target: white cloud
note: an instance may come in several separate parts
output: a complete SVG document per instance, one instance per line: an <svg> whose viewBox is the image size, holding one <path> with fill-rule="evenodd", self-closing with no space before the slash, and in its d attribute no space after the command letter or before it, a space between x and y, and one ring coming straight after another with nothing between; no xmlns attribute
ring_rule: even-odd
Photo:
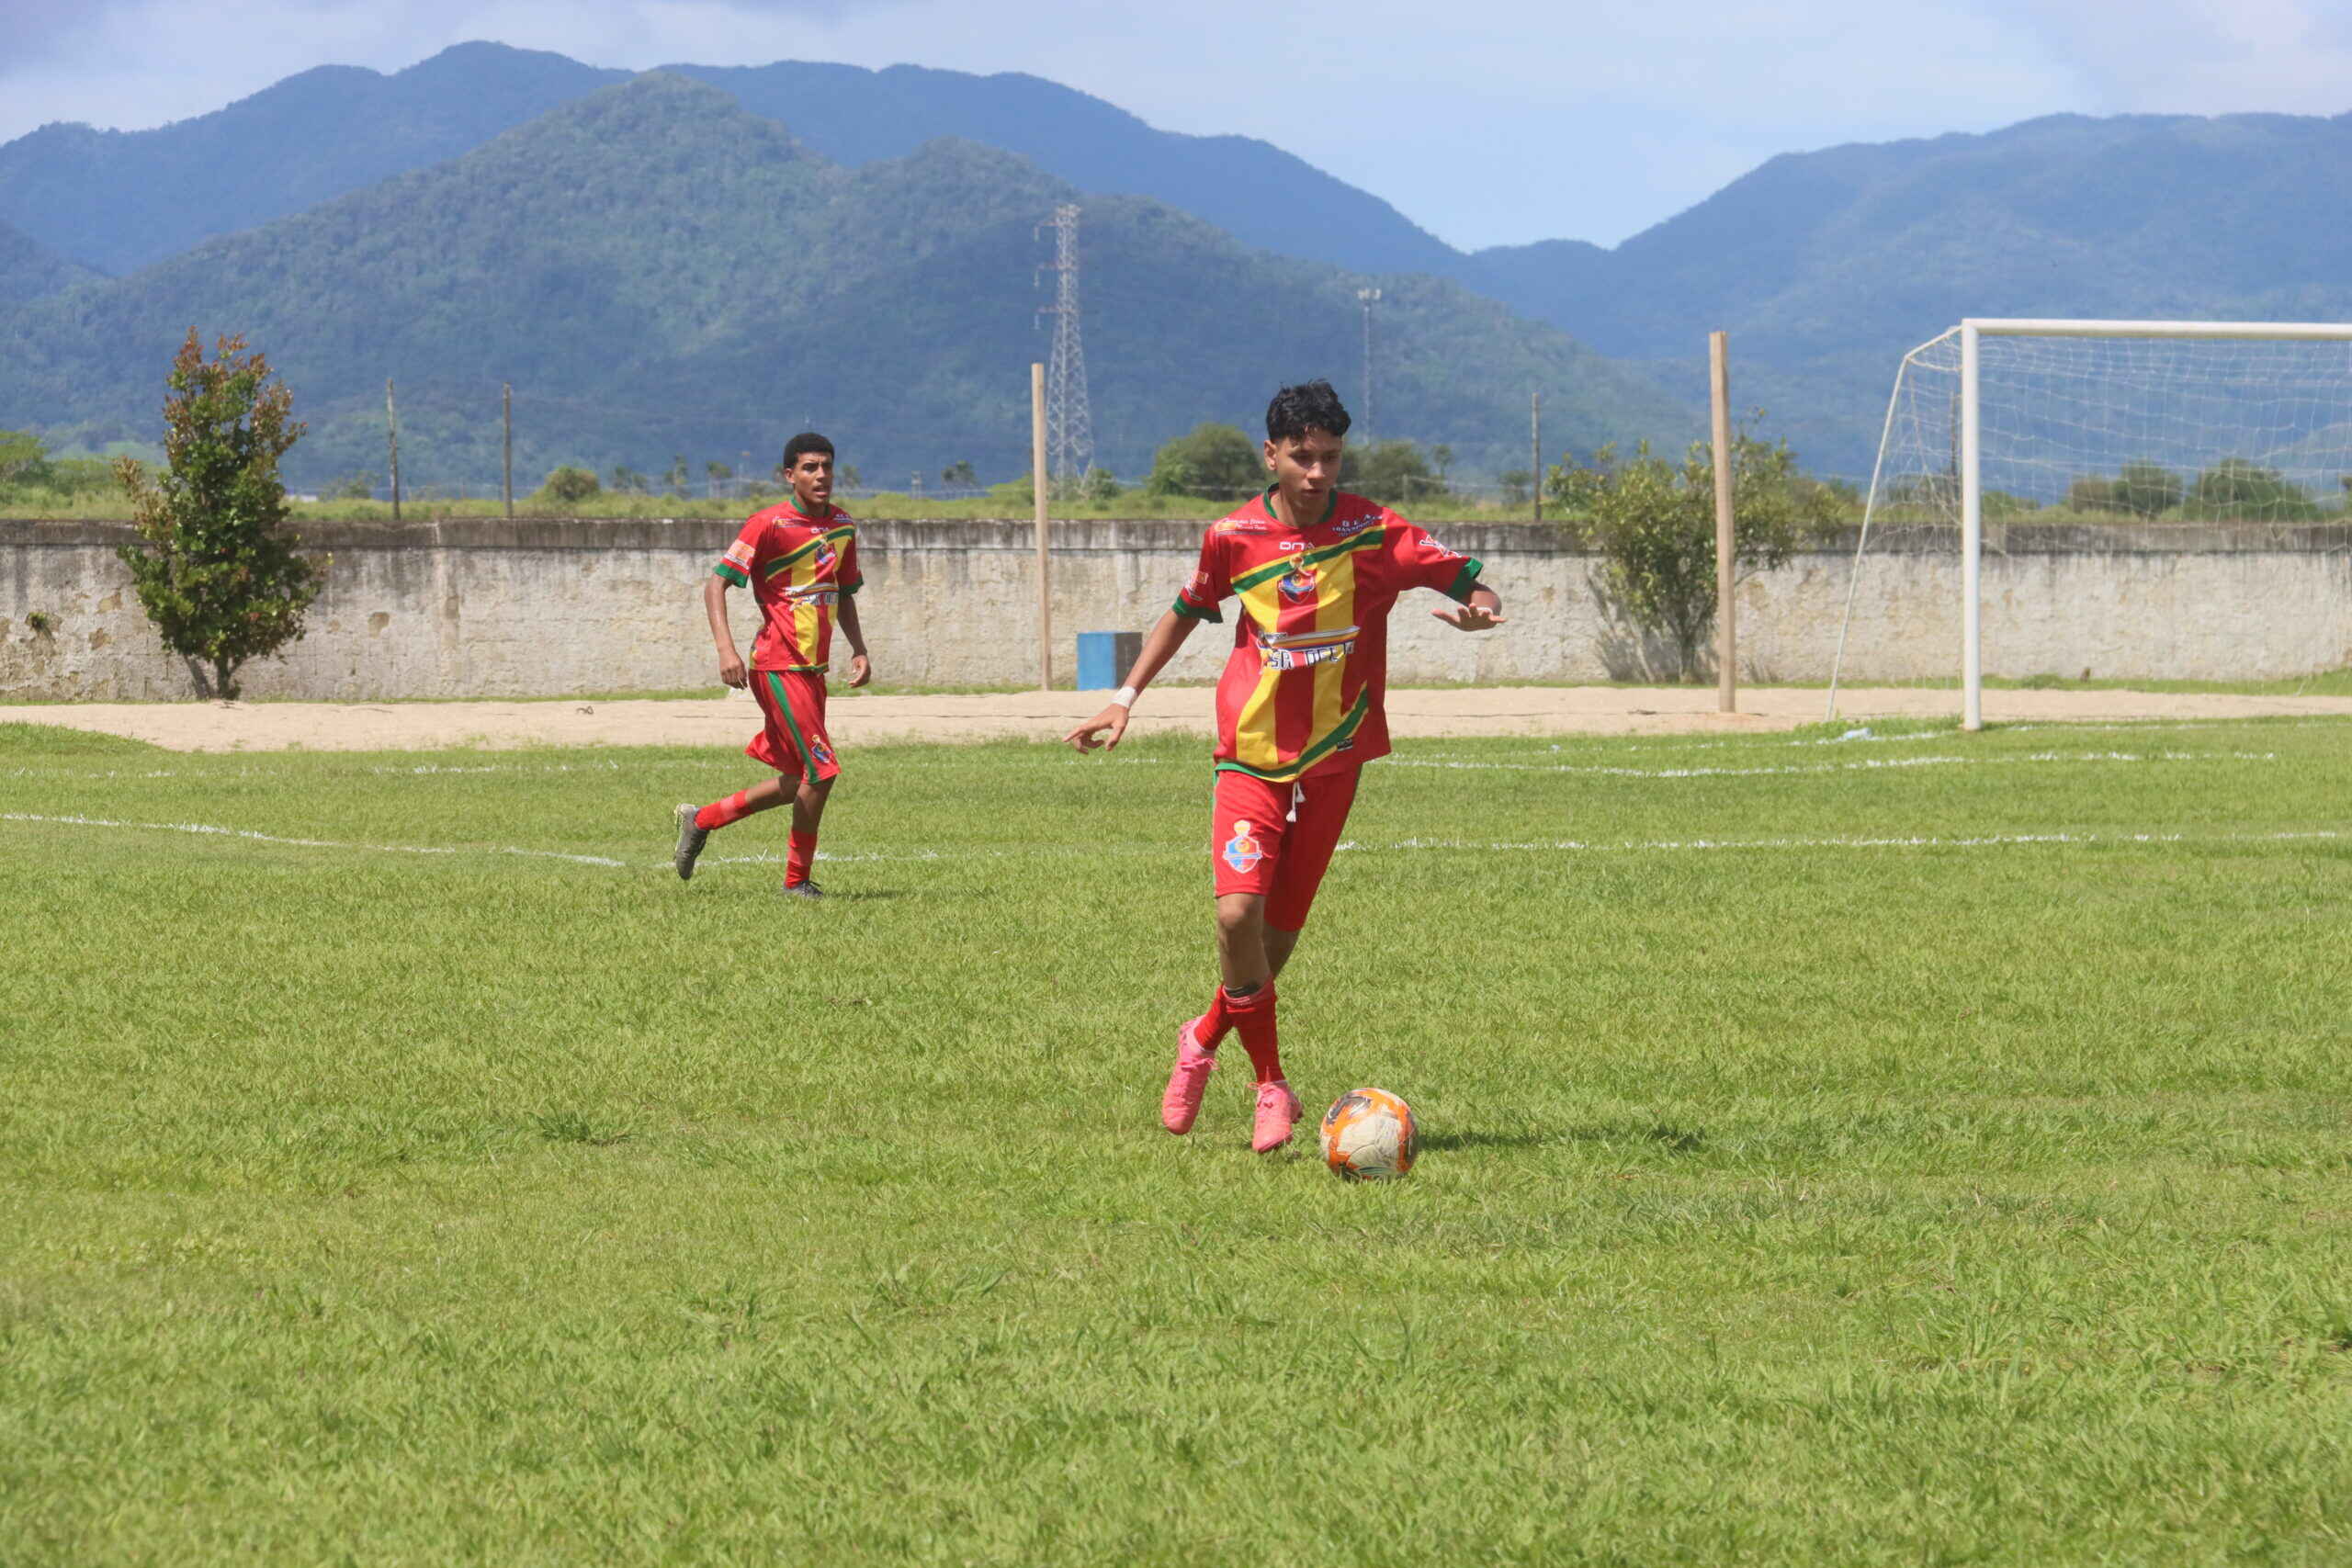
<svg viewBox="0 0 2352 1568"><path fill-rule="evenodd" d="M2052 54L2070 62L2081 85L2081 107L2088 111L2204 114L2255 112L2335 115L2352 108L2352 12L2335 0L1993 0L1992 10L2000 19L2034 33Z"/></svg>

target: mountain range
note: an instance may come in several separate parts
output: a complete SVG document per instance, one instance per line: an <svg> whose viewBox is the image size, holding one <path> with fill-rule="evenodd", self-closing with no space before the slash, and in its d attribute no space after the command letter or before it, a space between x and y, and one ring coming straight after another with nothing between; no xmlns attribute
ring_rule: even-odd
<svg viewBox="0 0 2352 1568"><path fill-rule="evenodd" d="M566 460L659 469L669 457L766 463L790 430L820 423L874 483L962 459L998 478L1026 468L1029 363L1046 345L1036 325L1037 220L1081 194L1015 154L949 138L852 169L824 157L718 86L655 72L565 104L453 160L390 178L113 278L47 295L0 317L0 425L39 410L44 429L95 446L136 432L152 417L164 352L193 323L232 325L269 353L311 429L287 466L299 480L384 468L385 379L397 383L406 477L446 480L497 474L499 383L516 385L518 470L529 478ZM1358 361L1357 274L1248 248L1203 220L1148 198L1089 197L1085 209L1088 344L1099 367L1091 404L1101 461L1134 478L1155 445L1206 417L1247 423L1274 384ZM1547 386L1562 434L1596 441L1683 421L1686 412L1643 378L1450 281L1405 276L1385 288L1383 322L1397 344L1383 373L1381 404L1399 424L1488 469L1525 458L1526 389Z"/></svg>
<svg viewBox="0 0 2352 1568"><path fill-rule="evenodd" d="M1360 380L1358 287L1377 286L1380 431L1447 443L1486 472L1518 463L1527 390L1544 389L1551 456L1602 439L1693 434L1707 330L1732 332L1735 397L1820 471L1866 471L1893 367L1904 350L1968 315L2342 319L2352 315L2352 247L2339 220L2352 172L2352 117L2049 117L2002 130L1782 155L1613 250L1569 240L1456 253L1384 203L1260 141L1165 133L1101 100L1034 77L788 62L755 68L673 67L615 110L628 77L551 55L472 43L392 75L334 66L305 73L211 115L140 133L51 125L0 148L0 420L89 439L152 417L157 333L198 309L265 342L314 412L312 451L360 465L362 439L337 435L393 375L423 399L447 379L451 428L471 427L484 375L518 379L518 398L562 399L586 459L658 462L674 444L708 454L786 422L709 407L715 368L763 366L820 299L823 321L855 325L862 367L888 367L934 415L873 404L871 418L910 430L888 465L967 458L1017 468L1021 409L1004 405L995 367L1042 355L1030 327L1036 222L1054 201L1080 200L1096 427L1114 465L1132 473L1152 443L1204 417L1247 418L1242 388L1309 368ZM843 375L809 378L801 359L729 385L721 404L797 396L833 419ZM797 246L791 279L742 280L746 247ZM587 357L539 341L552 321L593 321L604 349ZM763 175L717 143L727 136L786 161ZM778 192L793 203L763 215L719 210ZM824 238L827 223L865 237L856 252ZM928 442L952 423L969 452Z"/></svg>

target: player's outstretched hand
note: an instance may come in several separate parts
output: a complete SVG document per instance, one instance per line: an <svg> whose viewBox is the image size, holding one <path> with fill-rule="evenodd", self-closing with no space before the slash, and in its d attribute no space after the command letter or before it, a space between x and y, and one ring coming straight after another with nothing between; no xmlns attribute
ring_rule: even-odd
<svg viewBox="0 0 2352 1568"><path fill-rule="evenodd" d="M720 662L720 674L723 683L729 687L740 689L747 687L749 682L749 672L740 656L731 650L722 656Z"/></svg>
<svg viewBox="0 0 2352 1568"><path fill-rule="evenodd" d="M1070 731L1063 738L1082 753L1098 749L1107 750L1114 748L1122 738L1129 719L1129 709L1116 703L1108 705L1092 718Z"/></svg>
<svg viewBox="0 0 2352 1568"><path fill-rule="evenodd" d="M852 688L862 687L868 683L871 674L870 664L866 655L855 654L851 658L849 676L846 684Z"/></svg>
<svg viewBox="0 0 2352 1568"><path fill-rule="evenodd" d="M1459 630L1468 632L1486 630L1504 624L1507 617L1502 614L1498 605L1491 610L1474 604L1469 604L1431 611L1432 615Z"/></svg>

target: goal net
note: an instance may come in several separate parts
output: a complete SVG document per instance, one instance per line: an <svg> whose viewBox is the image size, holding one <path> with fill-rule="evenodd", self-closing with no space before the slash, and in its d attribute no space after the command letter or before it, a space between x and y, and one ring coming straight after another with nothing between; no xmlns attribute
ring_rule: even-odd
<svg viewBox="0 0 2352 1568"><path fill-rule="evenodd" d="M1984 678L2257 681L2306 675L2352 660L2344 569L2347 491L2352 491L2352 327L2323 324L1971 321L1911 351L1898 368L1856 549L1832 669L1830 713L1840 683L1959 676L1965 725L1981 724Z"/></svg>

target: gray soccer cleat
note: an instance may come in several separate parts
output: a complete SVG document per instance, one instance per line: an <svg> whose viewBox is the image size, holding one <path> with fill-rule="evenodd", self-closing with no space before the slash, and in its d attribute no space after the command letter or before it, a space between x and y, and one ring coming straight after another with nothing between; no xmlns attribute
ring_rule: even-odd
<svg viewBox="0 0 2352 1568"><path fill-rule="evenodd" d="M781 889L784 896L812 901L825 897L822 888L812 881L805 880L797 883L786 883Z"/></svg>
<svg viewBox="0 0 2352 1568"><path fill-rule="evenodd" d="M693 876L696 860L710 832L695 825L699 808L692 804L680 804L675 809L678 834L673 855L673 863L682 880L689 880Z"/></svg>

